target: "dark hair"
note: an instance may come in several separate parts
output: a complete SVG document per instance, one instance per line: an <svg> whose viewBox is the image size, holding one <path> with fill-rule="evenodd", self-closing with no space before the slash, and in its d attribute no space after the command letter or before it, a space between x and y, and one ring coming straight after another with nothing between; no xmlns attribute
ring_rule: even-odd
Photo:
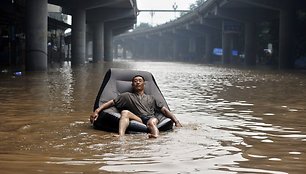
<svg viewBox="0 0 306 174"><path fill-rule="evenodd" d="M141 75L137 74L139 75L135 75L132 79L133 82L134 78L139 77L140 77L144 80L142 81L145 81L145 78Z"/></svg>

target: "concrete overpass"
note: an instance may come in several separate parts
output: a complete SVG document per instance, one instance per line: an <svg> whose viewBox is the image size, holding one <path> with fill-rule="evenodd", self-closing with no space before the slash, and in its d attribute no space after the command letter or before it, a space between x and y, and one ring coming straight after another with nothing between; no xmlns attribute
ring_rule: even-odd
<svg viewBox="0 0 306 174"><path fill-rule="evenodd" d="M108 60L112 60L111 48L112 37L128 30L136 23L137 7L136 0L54 0L17 0L13 1L9 0L0 1L1 10L7 10L3 13L1 13L1 23L4 22L4 25L12 25L15 21L4 20L10 17L11 14L18 16L19 23L25 23L24 31L26 40L26 51L25 68L29 71L46 70L48 65L47 58L48 53L47 49L48 33L48 28L50 20L53 24L57 25L56 21L48 19L48 12L47 8L48 4L54 4L62 7L63 13L72 15L71 52L72 56L71 61L72 65L76 65L85 63L86 42L86 34L93 35L93 61Z"/></svg>
<svg viewBox="0 0 306 174"><path fill-rule="evenodd" d="M272 40L274 54L278 68L292 68L295 57L295 31L296 11L305 6L304 0L212 0L208 0L192 12L181 17L174 21L155 27L144 30L126 33L116 37L115 44L123 46L124 54L127 49L132 53L134 58L156 58L164 60L178 60L197 61L210 63L219 58L213 54L213 48L222 48L223 53L219 61L223 64L234 64L242 60L231 51L236 50L243 54L243 64L251 66L255 66L258 61L258 57L259 51L263 51L263 49L258 50L257 32L258 24L268 21L273 21L273 27L278 26L278 32L276 40Z"/></svg>

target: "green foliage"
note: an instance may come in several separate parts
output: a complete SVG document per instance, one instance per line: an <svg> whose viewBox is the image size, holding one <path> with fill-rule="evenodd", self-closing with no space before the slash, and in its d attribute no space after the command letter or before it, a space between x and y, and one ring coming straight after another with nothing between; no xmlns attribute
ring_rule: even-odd
<svg viewBox="0 0 306 174"><path fill-rule="evenodd" d="M148 23L141 23L137 26L136 26L134 30L142 30L147 29L153 27Z"/></svg>
<svg viewBox="0 0 306 174"><path fill-rule="evenodd" d="M193 10L204 3L206 0L198 0L194 3L196 4L191 4L189 8L191 9L189 10Z"/></svg>
<svg viewBox="0 0 306 174"><path fill-rule="evenodd" d="M198 6L202 5L205 1L208 1L206 0L197 0L195 3L190 5L189 8L191 10L195 10ZM182 16L188 12L182 12L181 11L180 16Z"/></svg>

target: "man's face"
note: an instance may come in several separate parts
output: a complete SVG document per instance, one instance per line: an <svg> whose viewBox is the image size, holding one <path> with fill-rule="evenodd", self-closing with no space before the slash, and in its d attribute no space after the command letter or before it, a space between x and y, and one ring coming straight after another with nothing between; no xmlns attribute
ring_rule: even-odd
<svg viewBox="0 0 306 174"><path fill-rule="evenodd" d="M132 85L135 92L143 91L144 89L144 83L145 85L143 78L141 77L135 77L132 82Z"/></svg>

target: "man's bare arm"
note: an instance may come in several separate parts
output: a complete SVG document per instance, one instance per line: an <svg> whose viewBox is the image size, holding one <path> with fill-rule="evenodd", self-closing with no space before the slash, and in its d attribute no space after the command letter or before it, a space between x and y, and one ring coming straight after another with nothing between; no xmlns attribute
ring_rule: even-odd
<svg viewBox="0 0 306 174"><path fill-rule="evenodd" d="M166 107L162 107L161 111L165 116L169 118L174 122L176 127L182 127L182 126L178 120L173 113L169 111Z"/></svg>
<svg viewBox="0 0 306 174"><path fill-rule="evenodd" d="M90 116L90 122L92 123L97 120L98 116L99 116L99 112L100 112L105 109L109 108L114 105L114 101L112 100L111 100L107 102L102 104L102 105L93 112Z"/></svg>

